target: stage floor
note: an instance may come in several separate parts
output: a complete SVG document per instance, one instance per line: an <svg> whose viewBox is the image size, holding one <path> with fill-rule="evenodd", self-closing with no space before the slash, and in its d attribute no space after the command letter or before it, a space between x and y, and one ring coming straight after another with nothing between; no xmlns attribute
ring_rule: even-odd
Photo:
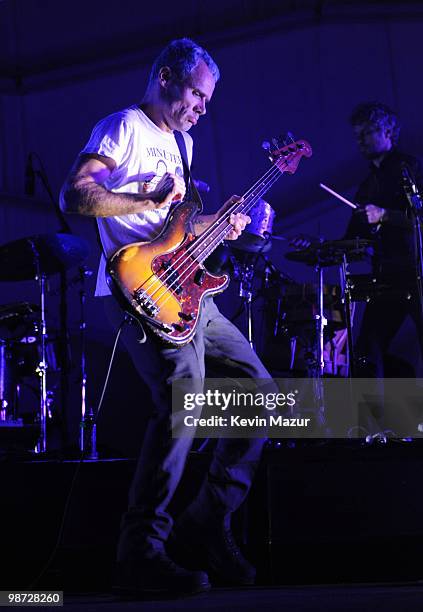
<svg viewBox="0 0 423 612"><path fill-rule="evenodd" d="M64 595L65 607L69 612L99 612L119 612L123 609L149 612L153 610L179 612L194 611L225 611L229 610L247 612L265 611L310 612L420 612L423 608L423 585L340 585L306 586L278 588L252 588L240 590L232 589L216 589L207 593L188 598L172 600L129 600L123 601L106 593L71 595Z"/></svg>
<svg viewBox="0 0 423 612"><path fill-rule="evenodd" d="M254 598L256 608L287 598L286 609L303 609L291 607L304 590L303 585L340 585L335 587L307 587L304 591L310 610L315 610L313 599L337 601L340 596L349 607L324 609L377 609L380 604L367 608L351 607L370 597L389 599L388 584L415 583L423 577L422 559L423 543L423 446L421 441L367 445L358 441L300 441L290 440L275 448L267 448L247 504L234 516L233 529L242 548L258 569L258 587L245 597L241 592L218 590L204 596L204 605L223 607L224 597L249 603L249 597ZM30 461L7 457L0 464L2 550L0 573L4 589L27 588L37 579L40 588L56 588L71 593L110 593L115 551L121 513L125 510L127 492L135 465L135 459L107 458L80 464L76 459L65 460L42 458ZM203 452L191 452L184 478L173 501L172 510L175 516L194 495L207 469L211 448ZM403 596L410 601L423 595L419 586L394 587L391 603ZM115 606L115 600L106 596L96 603L89 597L83 610L98 609L90 606Z"/></svg>

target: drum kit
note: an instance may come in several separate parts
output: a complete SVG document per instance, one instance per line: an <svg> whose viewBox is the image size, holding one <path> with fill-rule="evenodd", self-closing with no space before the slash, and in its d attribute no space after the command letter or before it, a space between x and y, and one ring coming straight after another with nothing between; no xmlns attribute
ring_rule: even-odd
<svg viewBox="0 0 423 612"><path fill-rule="evenodd" d="M271 248L273 240L289 240L282 236L273 235L272 230L275 213L269 203L262 200L249 213L251 221L238 240L231 244L233 277L239 284L239 296L244 300L249 342L255 348L252 320L252 303L257 296L264 299L264 321L265 333L261 340L262 348L258 351L264 363L272 372L282 376L298 375L319 379L324 376L352 376L354 372L354 361L352 335L352 317L357 296L351 294L354 288L347 269L348 263L365 260L371 253L372 241L362 239L322 241L299 250L288 251L284 256L287 260L303 264L313 269L316 279L316 283L299 283L275 267L267 255ZM340 286L324 284L324 269L337 266L340 273ZM263 281L257 295L254 297L254 279L260 275Z"/></svg>
<svg viewBox="0 0 423 612"><path fill-rule="evenodd" d="M48 279L54 275L65 272L77 266L83 269L82 265L88 254L88 247L84 240L72 234L58 233L56 234L40 234L22 238L0 246L0 281L33 281L37 283L39 299L37 304L26 302L0 304L0 433L17 432L28 425L35 434L34 453L43 453L47 452L47 423L51 415L48 382L48 372L57 372L62 368L63 348L60 344L60 333L48 330L46 308ZM37 391L38 405L32 422L29 426L20 416L19 396L21 384L28 378L38 379ZM81 331L85 330L85 321L81 320ZM83 374L82 379L85 386L86 378ZM85 404L80 408L85 414ZM81 302L85 293L81 290ZM85 398L85 387L81 393ZM85 355L81 355L84 364Z"/></svg>
<svg viewBox="0 0 423 612"><path fill-rule="evenodd" d="M353 366L351 320L351 292L355 291L347 273L347 263L365 258L372 243L364 240L325 241L305 249L288 252L285 256L288 260L302 263L314 269L317 279L316 283L299 283L278 269L267 257L274 240L287 240L271 233L275 212L268 202L260 200L250 212L251 222L239 239L231 244L232 277L239 282L239 293L246 313L249 342L254 349L253 319L254 281L260 273L262 280L259 296L264 298L265 328L261 357L271 371L280 375L295 375L311 377L317 380L326 374L341 376L352 375ZM26 426L20 415L19 395L22 383L27 379L37 380L37 392L38 404L31 428L34 433L34 453L47 452L47 425L51 415L48 382L50 373L61 371L64 351L68 350L68 341L63 339L57 331L48 329L46 313L47 282L50 277L77 267L81 270L89 251L86 242L73 234L58 233L33 235L0 246L0 281L34 281L38 288L38 303L22 302L0 304L0 434L21 429ZM84 314L85 292L80 292L81 306L81 428L87 416L85 402L86 383L85 362L85 325ZM339 266L341 273L341 286L323 284L323 270L331 266ZM85 442L80 442L81 451Z"/></svg>

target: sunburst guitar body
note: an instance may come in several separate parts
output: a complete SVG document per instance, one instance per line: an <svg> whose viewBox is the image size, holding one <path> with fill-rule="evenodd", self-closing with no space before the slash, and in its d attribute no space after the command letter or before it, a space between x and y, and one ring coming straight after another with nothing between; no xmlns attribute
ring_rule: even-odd
<svg viewBox="0 0 423 612"><path fill-rule="evenodd" d="M269 154L272 164L271 168L243 195L243 199L226 210L199 236L194 236L191 230L197 210L197 203L185 201L175 206L171 211L161 234L151 242L137 242L124 246L112 255L107 264L109 283L114 294L122 301L125 308L144 322L165 342L176 347L185 345L193 339L200 316L202 303L207 296L222 292L230 282L227 274L219 276L212 274L205 268L204 263L207 258L229 234L232 228L229 219L231 213L246 213L253 207L283 173L294 174L302 157L310 157L312 153L309 143L304 140L295 141L291 139L290 143Z"/></svg>
<svg viewBox="0 0 423 612"><path fill-rule="evenodd" d="M191 202L183 202L175 207L169 215L164 229L156 239L147 243L133 243L118 250L111 258L108 264L108 273L113 282L111 287L114 292L118 289L118 297L126 298L126 304L166 342L176 346L181 346L189 342L193 337L201 309L201 305L206 296L222 292L229 284L229 275L214 276L196 259L195 238L190 229L192 220L197 212L198 204Z"/></svg>

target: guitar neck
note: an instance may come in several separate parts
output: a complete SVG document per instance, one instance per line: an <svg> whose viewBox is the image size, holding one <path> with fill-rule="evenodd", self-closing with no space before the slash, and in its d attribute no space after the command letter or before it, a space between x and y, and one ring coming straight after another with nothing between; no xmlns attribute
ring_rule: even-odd
<svg viewBox="0 0 423 612"><path fill-rule="evenodd" d="M294 174L300 161L303 156L308 157L312 156L312 150L308 142L304 140L292 141L292 142L278 150L271 153L270 158L273 164L257 182L244 194L242 202L236 202L227 210L223 212L217 220L202 234L194 242L191 254L199 263L203 263L207 258L219 245L227 236L233 228L228 219L232 213L248 213L249 211L281 176L284 173Z"/></svg>
<svg viewBox="0 0 423 612"><path fill-rule="evenodd" d="M247 214L251 209L271 187L281 175L281 171L274 167L269 170L245 193L241 202L234 203L228 210L224 211L216 221L197 239L193 254L197 261L203 263L207 258L219 245L227 236L233 228L227 219L231 214L242 213Z"/></svg>

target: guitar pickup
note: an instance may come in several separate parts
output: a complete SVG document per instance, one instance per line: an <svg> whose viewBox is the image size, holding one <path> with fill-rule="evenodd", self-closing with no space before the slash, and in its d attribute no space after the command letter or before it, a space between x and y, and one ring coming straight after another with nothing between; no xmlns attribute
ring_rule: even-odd
<svg viewBox="0 0 423 612"><path fill-rule="evenodd" d="M185 321L192 321L196 319L196 314L192 312L193 313L189 313L179 312L178 314L181 319Z"/></svg>
<svg viewBox="0 0 423 612"><path fill-rule="evenodd" d="M204 269L199 269L196 273L194 279L194 281L197 285L201 286L203 283L205 278L206 272Z"/></svg>
<svg viewBox="0 0 423 612"><path fill-rule="evenodd" d="M173 323L173 329L179 332L180 333L182 333L188 330L189 330L189 326L185 323Z"/></svg>

